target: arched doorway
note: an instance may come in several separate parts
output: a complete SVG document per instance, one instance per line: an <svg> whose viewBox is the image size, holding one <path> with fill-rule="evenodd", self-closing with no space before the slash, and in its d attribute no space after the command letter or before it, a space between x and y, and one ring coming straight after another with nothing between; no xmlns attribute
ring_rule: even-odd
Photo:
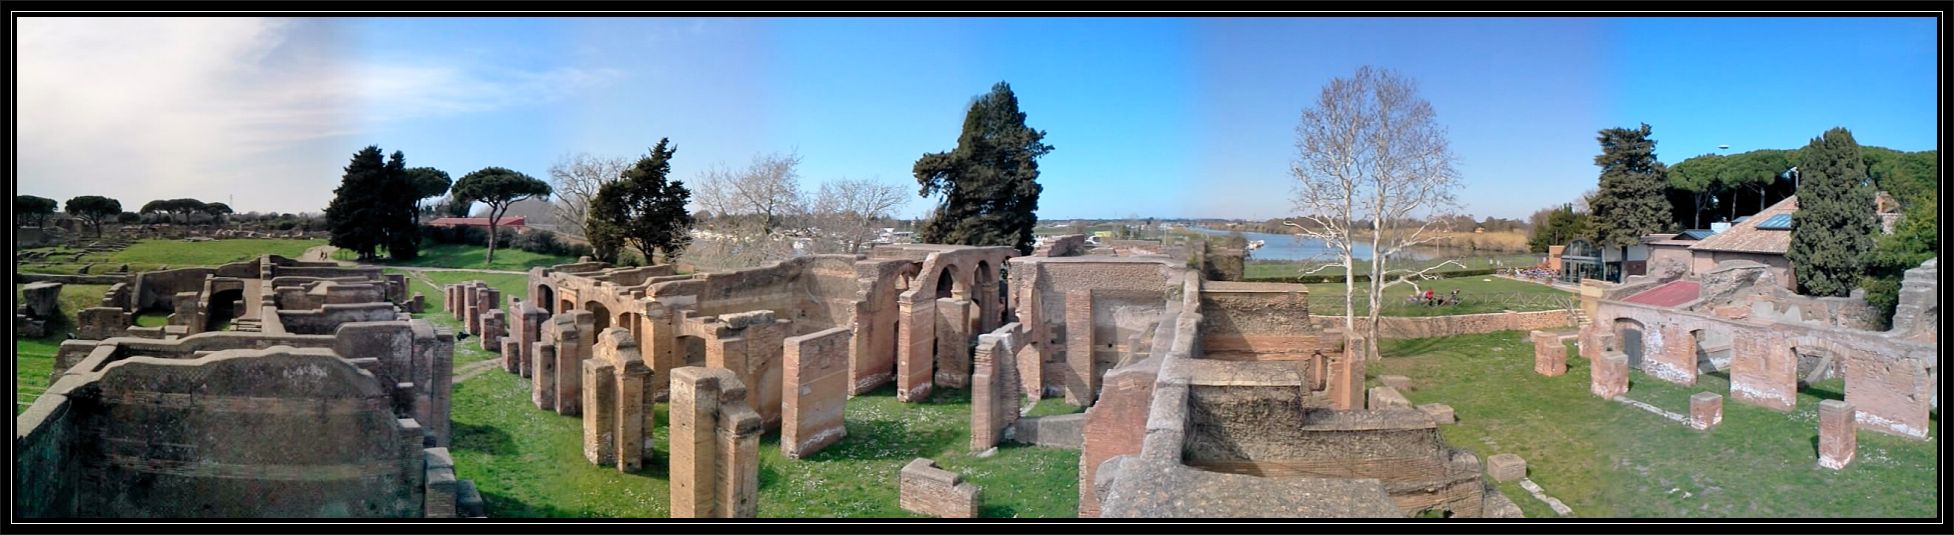
<svg viewBox="0 0 1954 535"><path fill-rule="evenodd" d="M1623 353L1627 355L1628 362L1630 369L1641 369L1644 352L1644 341L1643 337L1646 330L1645 326L1638 321L1626 318L1617 318L1614 324L1614 332L1617 342Z"/></svg>
<svg viewBox="0 0 1954 535"><path fill-rule="evenodd" d="M936 286L935 298L951 298L955 296L957 286L954 272L951 266L945 266L939 274Z"/></svg>
<svg viewBox="0 0 1954 535"><path fill-rule="evenodd" d="M619 315L618 322L619 325L628 329L634 341L642 341L640 321L641 316L636 313L627 312Z"/></svg>
<svg viewBox="0 0 1954 535"><path fill-rule="evenodd" d="M547 314L554 314L556 305L556 300L553 289L546 285L538 285L535 292L535 296L531 301L535 303Z"/></svg>
<svg viewBox="0 0 1954 535"><path fill-rule="evenodd" d="M992 266L986 261L981 260L975 265L973 301L976 311L972 314L970 330L967 332L978 333L987 332L992 329L1000 307L1000 297L994 292L985 289L999 286Z"/></svg>
<svg viewBox="0 0 1954 535"><path fill-rule="evenodd" d="M599 333L610 327L612 319L611 315L605 306L595 301L589 301L585 303L585 310L589 311L594 317L595 330Z"/></svg>

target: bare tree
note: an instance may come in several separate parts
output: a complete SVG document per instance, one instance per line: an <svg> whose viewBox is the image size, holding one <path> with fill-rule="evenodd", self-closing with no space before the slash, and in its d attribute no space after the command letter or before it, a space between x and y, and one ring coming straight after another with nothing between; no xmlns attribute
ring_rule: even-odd
<svg viewBox="0 0 1954 535"><path fill-rule="evenodd" d="M1320 240L1337 255L1337 264L1321 266L1316 271L1340 264L1345 270L1345 333L1355 333L1355 268L1353 227L1368 227L1370 253L1367 327L1376 335L1384 288L1427 276L1431 268L1415 273L1395 272L1388 267L1389 256L1407 248L1427 243L1438 237L1439 213L1453 206L1457 177L1443 128L1437 125L1431 105L1417 95L1415 84L1388 70L1360 67L1354 77L1331 79L1313 106L1303 112L1297 129L1299 157L1291 172L1299 179L1295 205L1306 224L1285 222L1303 236ZM1386 284L1385 276L1400 273L1399 280ZM1374 346L1365 346L1366 356L1375 357Z"/></svg>
<svg viewBox="0 0 1954 535"><path fill-rule="evenodd" d="M736 171L720 166L705 171L698 180L695 198L702 208L719 217L749 215L758 216L760 236L768 236L790 218L799 214L804 207L796 169L801 160L800 155L774 153L757 156L746 169Z"/></svg>
<svg viewBox="0 0 1954 535"><path fill-rule="evenodd" d="M1371 333L1377 333L1384 289L1409 281L1405 276L1386 283L1386 275L1399 272L1387 268L1391 257L1407 248L1429 243L1439 237L1441 214L1456 208L1454 193L1459 183L1445 129L1436 122L1436 115L1429 102L1418 95L1415 82L1390 71L1365 67L1358 70L1356 81L1367 88L1367 105L1375 116L1374 129L1366 136L1373 164L1369 182L1366 214L1372 221L1368 324ZM1422 279L1436 266L1414 273Z"/></svg>
<svg viewBox="0 0 1954 535"><path fill-rule="evenodd" d="M576 153L562 156L548 169L552 188L557 192L557 200L551 205L560 229L571 231L581 239L589 235L586 219L590 203L602 185L617 180L623 171L632 164L626 158L614 156L595 156L588 153Z"/></svg>
<svg viewBox="0 0 1954 535"><path fill-rule="evenodd" d="M875 221L890 218L895 210L908 203L912 196L905 187L861 179L843 179L823 184L809 207L808 215L813 227L819 235L817 239L827 245L824 249L851 254L860 254L863 245L877 236L872 227Z"/></svg>

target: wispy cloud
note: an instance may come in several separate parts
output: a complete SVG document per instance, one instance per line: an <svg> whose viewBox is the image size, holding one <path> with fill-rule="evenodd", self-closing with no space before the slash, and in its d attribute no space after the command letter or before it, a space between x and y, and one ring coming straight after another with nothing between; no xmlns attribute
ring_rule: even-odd
<svg viewBox="0 0 1954 535"><path fill-rule="evenodd" d="M620 71L569 67L524 71L427 56L365 58L334 21L301 19L187 18L56 19L31 17L17 23L21 192L61 198L86 194L110 194L130 205L157 198L196 195L209 188L236 190L240 181L276 182L281 177L337 169L344 161L292 161L291 155L319 153L341 160L350 149L338 145L313 151L311 146L368 131L385 123L491 111L527 103L556 101L620 78ZM324 202L308 198L295 207L285 194L265 193L265 200L288 212ZM253 209L244 198L239 209Z"/></svg>

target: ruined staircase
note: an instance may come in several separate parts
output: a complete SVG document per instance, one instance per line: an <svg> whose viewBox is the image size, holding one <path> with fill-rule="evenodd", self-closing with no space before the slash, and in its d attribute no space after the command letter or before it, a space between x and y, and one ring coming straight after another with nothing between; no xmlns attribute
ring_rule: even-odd
<svg viewBox="0 0 1954 535"><path fill-rule="evenodd" d="M240 318L233 321L231 325L231 330L239 332L262 332L262 320L257 318Z"/></svg>

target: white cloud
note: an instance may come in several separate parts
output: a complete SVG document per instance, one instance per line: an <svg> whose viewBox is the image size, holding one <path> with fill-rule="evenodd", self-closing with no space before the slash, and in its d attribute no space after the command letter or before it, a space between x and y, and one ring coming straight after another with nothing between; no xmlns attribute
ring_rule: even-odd
<svg viewBox="0 0 1954 535"><path fill-rule="evenodd" d="M615 70L567 68L520 72L429 55L392 55L386 62L360 57L359 40L334 21L310 19L185 18L26 18L18 21L19 192L63 199L77 195L104 194L123 200L126 208L157 198L189 196L215 200L235 192L239 210L316 211L330 191L333 185L320 185L320 175L335 177L349 149L342 137L369 132L387 122L486 112L524 103L556 100L612 81L622 74Z"/></svg>

